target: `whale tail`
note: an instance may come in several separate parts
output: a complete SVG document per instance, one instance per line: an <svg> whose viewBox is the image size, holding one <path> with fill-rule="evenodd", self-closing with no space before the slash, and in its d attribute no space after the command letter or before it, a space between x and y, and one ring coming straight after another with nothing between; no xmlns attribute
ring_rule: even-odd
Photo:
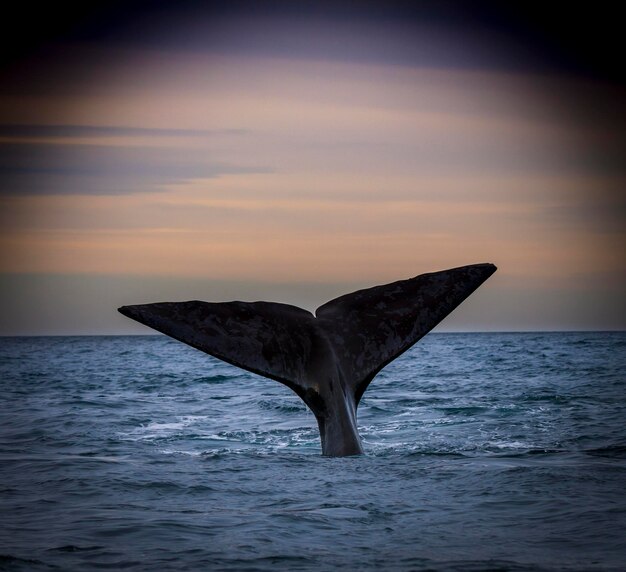
<svg viewBox="0 0 626 572"><path fill-rule="evenodd" d="M198 301L153 303L120 307L121 313L154 329L229 363L285 384L301 397L317 417L322 437L322 447L325 454L348 454L361 452L356 423L356 408L369 383L382 368L408 349L442 320L497 270L493 264L476 264L443 271L425 274L409 279L361 290L333 299L318 308L314 314L291 305L267 302L241 302L211 303ZM335 446L351 432L351 445L347 447Z"/></svg>

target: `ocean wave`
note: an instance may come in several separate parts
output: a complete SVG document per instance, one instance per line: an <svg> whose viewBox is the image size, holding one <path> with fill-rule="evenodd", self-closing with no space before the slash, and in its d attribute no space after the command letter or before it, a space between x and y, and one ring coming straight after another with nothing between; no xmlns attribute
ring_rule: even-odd
<svg viewBox="0 0 626 572"><path fill-rule="evenodd" d="M4 482L0 568L12 570L86 570L126 567L134 572L189 570L429 570L438 572L468 570L620 570L625 562L623 493L626 450L625 419L626 358L622 350L626 334L534 334L432 335L387 367L371 384L357 413L365 455L342 458L322 457L316 417L283 385L235 369L161 337L133 338L0 340L0 482Z"/></svg>

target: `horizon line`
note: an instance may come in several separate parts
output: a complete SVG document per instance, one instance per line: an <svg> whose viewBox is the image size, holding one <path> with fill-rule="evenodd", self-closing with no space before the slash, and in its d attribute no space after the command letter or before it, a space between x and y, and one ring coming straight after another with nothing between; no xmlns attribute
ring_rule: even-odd
<svg viewBox="0 0 626 572"><path fill-rule="evenodd" d="M554 329L538 330L469 330L447 331L434 331L428 332L425 336L433 334L437 335L478 334L552 334L575 333L626 333L626 328L624 329L572 329L558 330ZM71 334L0 334L0 338L30 338L53 337L166 337L172 337L161 333L91 333L87 334L83 333Z"/></svg>

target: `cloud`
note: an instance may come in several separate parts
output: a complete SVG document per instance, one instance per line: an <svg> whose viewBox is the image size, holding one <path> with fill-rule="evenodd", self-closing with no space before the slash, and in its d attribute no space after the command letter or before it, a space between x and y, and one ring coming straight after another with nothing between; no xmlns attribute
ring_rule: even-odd
<svg viewBox="0 0 626 572"><path fill-rule="evenodd" d="M162 189L172 184L192 179L217 177L224 174L243 173L264 173L269 169L259 167L227 164L206 158L206 149L181 146L156 147L105 145L30 143L0 143L0 193L10 195L82 194L89 195L116 195L146 192Z"/></svg>
<svg viewBox="0 0 626 572"><path fill-rule="evenodd" d="M0 138L20 139L25 138L33 138L37 139L46 138L107 137L208 137L228 135L244 135L248 132L243 129L173 129L126 126L94 125L69 125L17 124L0 124Z"/></svg>
<svg viewBox="0 0 626 572"><path fill-rule="evenodd" d="M175 49L199 52L216 51L226 53L283 55L287 57L337 59L353 62L375 61L385 63L456 67L558 70L589 73L591 68L619 68L619 24L601 13L569 7L567 13L568 26L562 26L563 14L559 7L525 5L512 7L500 2L482 1L411 2L392 0L377 2L362 0L358 3L338 0L327 2L272 1L252 4L241 0L202 2L195 0L181 0L175 3L105 3L82 12L57 6L40 21L40 29L34 21L21 35L37 33L48 39L56 38L55 44L89 42L113 47L133 45L151 49ZM581 41L589 29L609 30L589 43ZM49 25L55 18L63 21L57 25ZM27 5L17 10L29 10Z"/></svg>

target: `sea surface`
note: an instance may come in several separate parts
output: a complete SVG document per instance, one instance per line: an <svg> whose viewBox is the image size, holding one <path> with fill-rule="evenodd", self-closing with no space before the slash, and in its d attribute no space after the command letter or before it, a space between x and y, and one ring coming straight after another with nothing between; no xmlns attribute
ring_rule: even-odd
<svg viewBox="0 0 626 572"><path fill-rule="evenodd" d="M177 571L181 570L286 571L367 570L434 571L626 570L626 333L609 333L529 333L431 334L377 375L360 404L358 420L366 454L347 458L322 458L316 420L295 394L281 384L242 371L163 336L0 338L0 570L98 570Z"/></svg>

